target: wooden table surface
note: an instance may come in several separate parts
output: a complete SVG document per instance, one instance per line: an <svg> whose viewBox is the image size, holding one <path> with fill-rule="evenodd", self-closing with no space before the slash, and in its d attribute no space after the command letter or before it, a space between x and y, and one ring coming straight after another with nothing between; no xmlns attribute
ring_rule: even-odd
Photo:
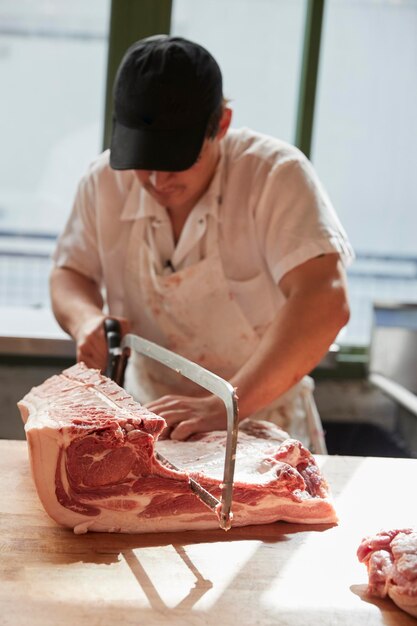
<svg viewBox="0 0 417 626"><path fill-rule="evenodd" d="M338 526L313 526L282 523L233 529L227 533L221 530L139 535L93 534L78 536L50 521L39 502L30 477L26 442L0 440L0 626L59 626L156 625L277 626L348 625L416 626L416 620L398 609L391 601L367 598L365 593L367 580L366 567L357 561L356 550L361 538L383 528L417 526L417 460L326 456L317 457L323 472L330 483L340 521Z"/></svg>

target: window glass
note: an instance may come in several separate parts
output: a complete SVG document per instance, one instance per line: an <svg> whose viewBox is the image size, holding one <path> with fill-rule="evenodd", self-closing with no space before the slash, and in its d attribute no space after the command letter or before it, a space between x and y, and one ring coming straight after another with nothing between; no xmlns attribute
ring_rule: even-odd
<svg viewBox="0 0 417 626"><path fill-rule="evenodd" d="M230 99L234 114L232 126L236 127L247 126L292 142L295 132L300 68L304 30L305 0L216 0L173 0L171 33L175 35L186 37L203 45L214 55L222 70L224 81L224 95Z"/></svg>
<svg viewBox="0 0 417 626"><path fill-rule="evenodd" d="M321 48L319 81L312 154L312 160L329 193L359 257L348 274L352 303L352 319L343 338L343 343L368 344L371 324L372 300L417 301L417 246L416 241L417 211L416 158L415 141L417 133L417 2L386 0L327 0Z"/></svg>
<svg viewBox="0 0 417 626"><path fill-rule="evenodd" d="M61 230L70 210L77 183L88 163L101 149L102 144L110 0L53 0L0 0L0 79L3 96L0 100L0 118L2 122L2 149L0 153L0 305L44 305L47 301L47 272L48 256L57 232Z"/></svg>

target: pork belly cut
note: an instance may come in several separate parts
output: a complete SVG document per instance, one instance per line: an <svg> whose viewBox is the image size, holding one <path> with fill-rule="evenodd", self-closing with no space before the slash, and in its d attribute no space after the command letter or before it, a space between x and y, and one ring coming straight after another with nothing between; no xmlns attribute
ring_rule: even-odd
<svg viewBox="0 0 417 626"><path fill-rule="evenodd" d="M368 594L384 598L388 596L402 609L417 618L417 532L412 529L408 529L383 531L363 539L357 551L359 561L366 564L368 571Z"/></svg>
<svg viewBox="0 0 417 626"><path fill-rule="evenodd" d="M33 388L18 404L24 422L33 477L39 497L47 513L59 524L73 529L77 533L91 531L124 532L155 532L215 528L219 525L216 515L199 500L189 487L189 477L193 477L216 497L220 498L226 439L226 431L218 431L195 436L187 442L157 439L165 426L165 420L149 411L138 403L113 381L80 363ZM246 420L241 423L238 440L233 499L233 526L263 524L281 520L311 524L337 522L336 514L328 492L328 487L311 453L299 443L271 423ZM182 470L176 471L166 466L157 459L157 451Z"/></svg>

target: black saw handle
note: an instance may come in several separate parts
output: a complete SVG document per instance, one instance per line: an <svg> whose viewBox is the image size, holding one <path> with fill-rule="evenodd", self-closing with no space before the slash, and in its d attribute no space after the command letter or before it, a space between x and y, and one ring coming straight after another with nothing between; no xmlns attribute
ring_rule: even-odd
<svg viewBox="0 0 417 626"><path fill-rule="evenodd" d="M115 381L118 385L123 386L125 369L127 364L127 354L121 349L121 326L118 320L111 318L106 318L104 321L104 328L107 345L108 358L107 359L107 366L105 371L105 375Z"/></svg>

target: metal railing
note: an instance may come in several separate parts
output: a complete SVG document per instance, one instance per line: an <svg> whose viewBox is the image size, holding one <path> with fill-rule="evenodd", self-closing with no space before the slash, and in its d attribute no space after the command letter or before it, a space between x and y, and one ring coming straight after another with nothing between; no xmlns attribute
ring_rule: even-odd
<svg viewBox="0 0 417 626"><path fill-rule="evenodd" d="M372 302L380 300L386 300L402 302L417 302L417 257L401 255L388 255L373 253L359 252L355 261L348 272L348 276L351 307L351 320L338 339L340 344L360 346L368 345L372 323ZM48 278L52 264L51 255L55 242L56 234L3 231L0 234L0 307L14 306L34 308L49 307Z"/></svg>
<svg viewBox="0 0 417 626"><path fill-rule="evenodd" d="M41 308L49 306L48 278L52 264L51 256L55 241L56 235L52 234L18 231L0 231L0 307L15 306L22 306L30 308Z"/></svg>
<svg viewBox="0 0 417 626"><path fill-rule="evenodd" d="M348 273L349 289L351 305L351 320L341 336L340 343L357 346L365 346L369 344L372 322L372 303L381 300L386 300L400 302L417 302L417 257L409 255L393 255L362 252L357 252L356 259Z"/></svg>

